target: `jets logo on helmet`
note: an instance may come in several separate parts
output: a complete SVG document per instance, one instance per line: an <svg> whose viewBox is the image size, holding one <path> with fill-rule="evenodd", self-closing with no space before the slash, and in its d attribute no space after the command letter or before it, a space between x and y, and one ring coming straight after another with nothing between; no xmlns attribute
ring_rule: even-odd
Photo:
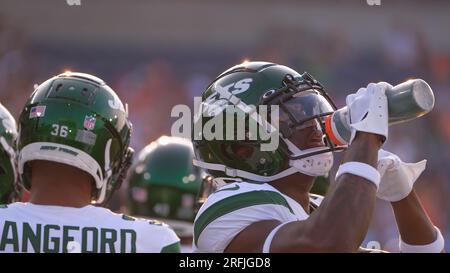
<svg viewBox="0 0 450 273"><path fill-rule="evenodd" d="M225 86L221 86L219 83L215 83L214 89L217 90L209 96L202 104L203 114L210 116L215 116L222 112L228 104L227 99L229 92L233 95L241 94L249 89L250 85L253 80L252 78L246 78L239 81L231 83Z"/></svg>
<svg viewBox="0 0 450 273"><path fill-rule="evenodd" d="M93 178L94 182L93 201L97 203L104 203L121 183L131 162L133 152L129 145L132 126L122 102L111 88L102 80L89 74L68 72L49 79L37 87L26 103L19 118L19 128L18 147L19 151L18 170L25 188L30 189L30 171L27 162L34 160L42 160L53 161L70 165L89 173Z"/></svg>

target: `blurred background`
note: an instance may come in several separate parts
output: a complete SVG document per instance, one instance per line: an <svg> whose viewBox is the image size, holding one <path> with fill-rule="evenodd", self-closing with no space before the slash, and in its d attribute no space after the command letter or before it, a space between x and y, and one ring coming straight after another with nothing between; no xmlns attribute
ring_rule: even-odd
<svg viewBox="0 0 450 273"><path fill-rule="evenodd" d="M423 118L392 127L386 149L398 154L406 163L428 159L427 169L418 181L416 188L433 221L442 230L446 240L450 242L450 167L450 1L381 0L381 6L369 6L365 0L303 1L204 1L182 0L176 1L136 0L80 0L81 5L68 5L66 0L0 0L0 101L16 118L35 84L67 70L91 73L103 78L129 105L131 119L134 125L132 145L137 151L162 134L169 135L172 122L170 112L173 106L180 103L193 105L193 96L199 95L212 79L227 68L246 59L270 61L287 65L301 72L308 71L324 85L340 107L344 106L345 96L370 82L387 81L394 85L411 78L421 78L427 81L433 89L436 99L435 109ZM390 205L380 201L365 242L378 241L385 250L398 251L398 234ZM450 243L445 250L450 251Z"/></svg>

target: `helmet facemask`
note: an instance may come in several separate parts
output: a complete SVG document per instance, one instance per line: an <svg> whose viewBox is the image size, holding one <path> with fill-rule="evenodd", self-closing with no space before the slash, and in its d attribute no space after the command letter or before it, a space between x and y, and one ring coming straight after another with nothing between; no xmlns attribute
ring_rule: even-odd
<svg viewBox="0 0 450 273"><path fill-rule="evenodd" d="M280 144L280 149L285 156L290 159L289 166L304 174L311 176L320 176L327 175L333 164L333 151L341 151L347 147L341 146L336 146L330 139L325 130L325 118L333 114L336 109L336 106L324 90L322 85L314 79L309 74L304 73L301 80L296 80L290 75L286 75L283 81L283 87L277 90L270 90L263 97L262 104L273 105L278 105L280 109L278 122L280 133L280 137L283 141Z"/></svg>

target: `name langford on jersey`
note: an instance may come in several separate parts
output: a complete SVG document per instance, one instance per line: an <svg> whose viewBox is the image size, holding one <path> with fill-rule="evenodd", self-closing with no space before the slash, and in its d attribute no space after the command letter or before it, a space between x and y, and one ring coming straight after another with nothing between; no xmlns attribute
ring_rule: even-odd
<svg viewBox="0 0 450 273"><path fill-rule="evenodd" d="M24 222L5 221L0 223L0 251L17 252L89 252L93 253L102 252L132 252L136 252L136 231L129 229L117 229L94 227L88 227L70 226L51 224L31 224Z"/></svg>

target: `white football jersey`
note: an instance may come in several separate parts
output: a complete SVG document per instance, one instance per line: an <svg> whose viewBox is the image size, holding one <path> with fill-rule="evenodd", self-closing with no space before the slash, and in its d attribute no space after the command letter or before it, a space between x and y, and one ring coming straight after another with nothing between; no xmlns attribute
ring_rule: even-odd
<svg viewBox="0 0 450 273"><path fill-rule="evenodd" d="M120 214L114 213L107 209L90 205L80 208L56 206L48 206L17 202L12 204L0 206L0 252L106 252L111 253L158 252L179 252L179 239L173 230L166 225L160 222L135 218Z"/></svg>
<svg viewBox="0 0 450 273"><path fill-rule="evenodd" d="M180 247L180 252L183 253L192 253L193 251L192 244L181 244Z"/></svg>
<svg viewBox="0 0 450 273"><path fill-rule="evenodd" d="M281 223L307 219L309 216L298 202L266 183L261 184L257 183L241 182L236 182L222 187L210 196L200 209L196 217L194 225L194 240L193 244L194 252L217 252L222 253L235 236L251 224L259 221L268 220L279 220ZM311 206L315 208L319 206L324 197L311 194L310 200Z"/></svg>

